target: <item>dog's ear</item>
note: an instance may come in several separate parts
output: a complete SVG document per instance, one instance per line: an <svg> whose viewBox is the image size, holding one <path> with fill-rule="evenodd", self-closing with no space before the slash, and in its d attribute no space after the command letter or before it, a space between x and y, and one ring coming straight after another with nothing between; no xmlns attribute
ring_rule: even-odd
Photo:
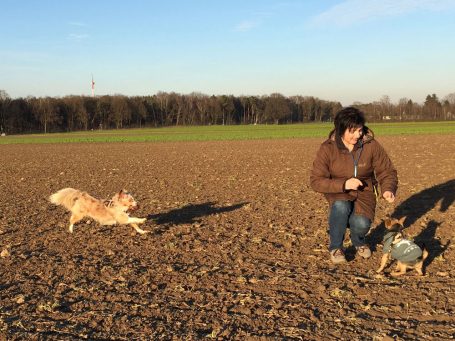
<svg viewBox="0 0 455 341"><path fill-rule="evenodd" d="M407 217L405 216L401 218L398 220L398 221L400 225L404 226L404 222Z"/></svg>
<svg viewBox="0 0 455 341"><path fill-rule="evenodd" d="M391 229L389 228L392 226L392 222L390 218L387 218L384 220L385 226L387 229Z"/></svg>

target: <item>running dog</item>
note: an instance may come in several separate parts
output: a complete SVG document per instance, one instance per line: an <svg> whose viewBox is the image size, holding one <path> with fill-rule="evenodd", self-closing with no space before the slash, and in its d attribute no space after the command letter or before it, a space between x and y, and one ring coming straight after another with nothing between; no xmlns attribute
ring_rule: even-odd
<svg viewBox="0 0 455 341"><path fill-rule="evenodd" d="M423 251L419 246L409 239L405 239L404 235L402 231L404 228L403 224L406 217L399 219L385 219L385 226L387 230L383 240L383 255L380 266L376 272L381 273L384 269L390 257L391 258L397 260L397 265L395 271L391 272L391 275L395 277L405 274L408 268L415 269L420 277L423 275L422 269L424 260L428 257L428 252L424 247Z"/></svg>
<svg viewBox="0 0 455 341"><path fill-rule="evenodd" d="M145 222L147 218L140 218L130 217L126 212L129 210L136 210L139 206L130 193L123 190L113 196L111 200L104 201L96 199L85 192L70 188L64 188L53 194L49 198L50 202L56 205L61 205L71 212L69 231L72 234L74 225L85 217L91 217L102 225L127 224L131 225L138 233L143 234L148 232L139 228L137 224L141 224Z"/></svg>

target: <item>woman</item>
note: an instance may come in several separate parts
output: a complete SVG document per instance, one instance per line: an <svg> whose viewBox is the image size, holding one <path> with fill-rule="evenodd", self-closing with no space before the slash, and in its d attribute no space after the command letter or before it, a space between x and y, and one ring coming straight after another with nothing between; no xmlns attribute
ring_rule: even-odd
<svg viewBox="0 0 455 341"><path fill-rule="evenodd" d="M366 127L364 115L361 111L353 107L347 107L337 113L334 121L335 127L331 132L328 139L322 143L314 161L310 179L311 187L316 191L324 194L329 204L329 216L328 220L330 241L329 248L331 261L335 264L345 262L343 243L346 228L350 227L350 234L352 243L361 257L366 258L371 257L371 252L365 241L365 237L369 230L375 214L377 186L379 182L383 198L390 203L394 201L398 183L396 170L384 149L374 138L373 132Z"/></svg>

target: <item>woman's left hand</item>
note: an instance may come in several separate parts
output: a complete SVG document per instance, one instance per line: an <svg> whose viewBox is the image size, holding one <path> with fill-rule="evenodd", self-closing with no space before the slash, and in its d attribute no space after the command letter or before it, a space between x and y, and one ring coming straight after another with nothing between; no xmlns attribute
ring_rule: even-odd
<svg viewBox="0 0 455 341"><path fill-rule="evenodd" d="M386 191L383 193L383 197L387 202L392 203L393 203L395 199L395 195L390 191Z"/></svg>

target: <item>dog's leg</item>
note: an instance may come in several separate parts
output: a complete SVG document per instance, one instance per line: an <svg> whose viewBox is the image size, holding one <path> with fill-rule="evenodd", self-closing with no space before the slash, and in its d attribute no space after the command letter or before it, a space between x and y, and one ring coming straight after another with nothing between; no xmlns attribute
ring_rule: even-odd
<svg viewBox="0 0 455 341"><path fill-rule="evenodd" d="M422 258L420 262L415 265L415 268L418 273L419 276L423 276L423 268L424 262L428 256L429 254L428 250L424 247L423 249Z"/></svg>
<svg viewBox="0 0 455 341"><path fill-rule="evenodd" d="M73 228L74 224L75 224L80 221L83 217L76 215L73 213L70 218L69 232L72 233L73 233Z"/></svg>
<svg viewBox="0 0 455 341"><path fill-rule="evenodd" d="M133 223L129 224L140 234L145 234L150 232L151 231L147 231L140 229L142 228L139 228L137 224Z"/></svg>
<svg viewBox="0 0 455 341"><path fill-rule="evenodd" d="M423 270L422 272L423 264L423 260L421 261L415 265L415 270L417 271L418 275L419 276L423 276Z"/></svg>
<svg viewBox="0 0 455 341"><path fill-rule="evenodd" d="M132 217L128 217L127 225L128 224L141 224L145 222L146 220L146 218L140 218Z"/></svg>
<svg viewBox="0 0 455 341"><path fill-rule="evenodd" d="M398 260L396 271L392 272L391 271L391 276L395 277L400 276L406 273L407 265L403 263L399 261ZM397 271L398 270L400 271Z"/></svg>
<svg viewBox="0 0 455 341"><path fill-rule="evenodd" d="M389 253L385 253L387 254L383 254L381 261L380 267L376 270L377 273L381 273L384 269L388 261L389 257Z"/></svg>
<svg viewBox="0 0 455 341"><path fill-rule="evenodd" d="M146 218L140 218L132 217L128 217L128 223L140 234L144 234L149 232L150 231L145 231L140 228L139 228L137 224L141 224L145 222L146 220Z"/></svg>

